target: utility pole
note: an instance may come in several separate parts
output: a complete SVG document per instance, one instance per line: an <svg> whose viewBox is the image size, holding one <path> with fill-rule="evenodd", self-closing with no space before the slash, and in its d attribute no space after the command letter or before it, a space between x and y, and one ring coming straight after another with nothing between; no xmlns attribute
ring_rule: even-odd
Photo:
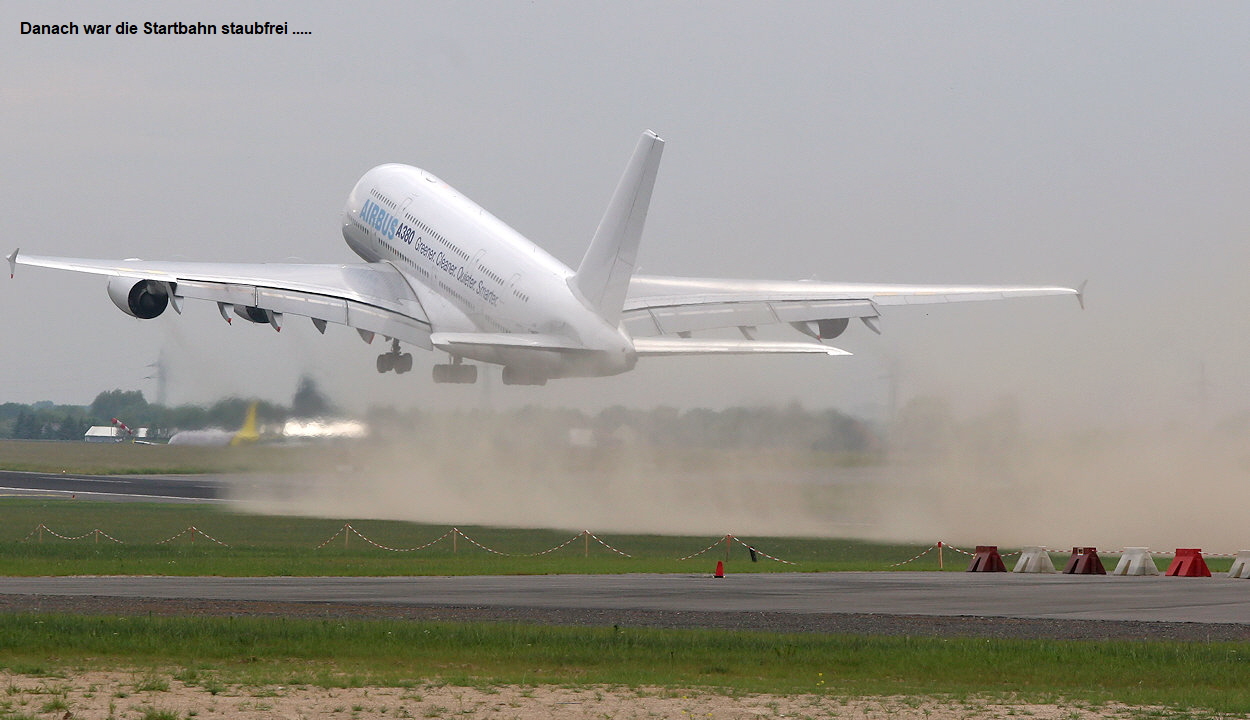
<svg viewBox="0 0 1250 720"><path fill-rule="evenodd" d="M156 362L146 366L149 368L155 368L153 373L144 379L155 379L157 382L157 392L156 403L162 407L166 406L167 370L167 366L164 357L164 353L162 348Z"/></svg>

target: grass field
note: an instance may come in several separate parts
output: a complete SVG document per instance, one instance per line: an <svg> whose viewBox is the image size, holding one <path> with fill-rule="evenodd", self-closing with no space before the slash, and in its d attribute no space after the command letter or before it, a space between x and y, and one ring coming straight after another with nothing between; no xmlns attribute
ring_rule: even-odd
<svg viewBox="0 0 1250 720"><path fill-rule="evenodd" d="M248 471L290 471L313 470L333 463L338 450L332 446L314 449L276 446L206 447L131 444L10 440L0 440L0 469L7 470L83 474L114 475L230 473Z"/></svg>
<svg viewBox="0 0 1250 720"><path fill-rule="evenodd" d="M1246 687L1250 645L1155 642L1102 642L850 637L608 627L574 628L498 624L452 624L385 621L332 621L241 618L122 618L45 615L0 615L0 636L6 644L0 667L20 673L43 675L105 669L135 669L149 677L161 673L199 684L362 686L404 687L431 682L475 686L518 683L712 688L732 692L807 693L859 696L1007 697L1022 700L1160 705L1172 708L1205 708L1223 713L1250 713L1250 687Z"/></svg>
<svg viewBox="0 0 1250 720"><path fill-rule="evenodd" d="M219 506L148 503L118 503L60 499L0 498L0 575L138 574L247 576L551 574L555 573L710 572L718 560L726 560L729 572L753 572L886 570L925 551L927 546L883 544L857 540L777 537L735 538L727 548L723 537L637 535L598 535L590 539L573 530L518 529L465 526L454 540L449 527L394 521L252 515L231 512ZM923 557L899 567L906 570L938 570L937 552L931 548ZM947 549L943 557L946 571L964 571L970 558ZM1210 558L1212 572L1228 571L1232 558ZM772 560L759 553L752 563L747 544L788 563ZM1109 570L1118 558L1106 555L1102 560ZM601 544L599 540L631 556L626 557ZM1054 560L1061 566L1065 558L1057 553ZM187 532L190 526L205 534Z"/></svg>
<svg viewBox="0 0 1250 720"><path fill-rule="evenodd" d="M525 574L661 572L710 572L718 560L726 560L732 572L879 570L912 557L926 548L920 546L883 544L852 540L797 538L743 538L726 545L723 538L644 535L600 535L596 537L633 557L626 557L572 530L510 529L466 526L454 543L447 527L393 521L309 518L239 514L217 506L146 503L118 503L60 499L0 498L0 575L145 574L247 576ZM348 522L357 531L377 544L396 549L415 548L439 540L425 549L400 552L382 549L343 529ZM936 553L932 551L906 568L937 570ZM752 563L745 542L792 565L759 556ZM964 569L968 558L947 553L947 568ZM185 531L192 525L225 545ZM498 552L488 552L470 542L466 537ZM546 554L535 555L563 544L562 548ZM57 536L82 538L70 542ZM706 550L692 559L680 559Z"/></svg>

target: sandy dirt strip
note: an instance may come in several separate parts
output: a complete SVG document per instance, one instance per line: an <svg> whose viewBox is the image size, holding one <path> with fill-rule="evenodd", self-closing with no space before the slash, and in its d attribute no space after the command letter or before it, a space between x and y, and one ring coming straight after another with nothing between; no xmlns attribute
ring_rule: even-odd
<svg viewBox="0 0 1250 720"><path fill-rule="evenodd" d="M331 689L303 686L223 686L209 681L191 686L163 674L149 672L88 672L62 677L36 677L0 672L0 715L70 720L77 718L132 720L212 719L359 720L365 718L450 718L494 720L704 718L719 720L762 718L920 719L1024 717L1034 720L1077 720L1167 715L1155 709L1107 705L1097 707L1015 703L974 699L932 700L905 698L847 698L817 693L797 695L725 695L712 692L646 688L527 686L470 687L426 685L409 688L370 687Z"/></svg>

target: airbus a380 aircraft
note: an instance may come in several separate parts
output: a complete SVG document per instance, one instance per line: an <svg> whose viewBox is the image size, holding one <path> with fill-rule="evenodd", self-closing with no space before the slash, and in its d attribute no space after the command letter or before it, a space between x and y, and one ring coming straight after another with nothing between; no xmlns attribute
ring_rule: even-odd
<svg viewBox="0 0 1250 720"><path fill-rule="evenodd" d="M1082 295L1073 288L1024 286L918 286L634 276L636 256L664 142L650 131L643 134L579 267L572 270L432 174L412 166L389 164L370 169L352 189L343 212L342 235L364 264L272 264L103 260L9 254L11 276L18 263L108 276L108 295L123 312L143 320L158 317L169 307L181 314L185 298L213 301L228 324L232 315L281 330L287 315L305 316L323 334L329 322L350 326L368 343L378 334L392 341L390 350L377 357L377 371L403 373L412 369L412 355L401 351L401 343L448 353L451 362L433 366L434 382L474 383L478 369L464 360L502 365L505 384L541 385L554 378L616 375L631 370L640 357L681 355L783 353L850 354L822 343L840 335L854 317L875 331L880 307L1049 295ZM787 342L755 339L755 327L786 322L809 339ZM692 332L738 327L742 339L692 338Z"/></svg>

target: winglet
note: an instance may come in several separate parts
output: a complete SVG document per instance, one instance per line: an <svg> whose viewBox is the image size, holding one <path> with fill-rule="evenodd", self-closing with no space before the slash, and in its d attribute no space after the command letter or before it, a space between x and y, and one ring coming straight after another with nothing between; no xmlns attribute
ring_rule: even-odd
<svg viewBox="0 0 1250 720"><path fill-rule="evenodd" d="M630 279L635 269L637 252L663 148L664 141L653 132L647 130L642 135L573 280L575 287L603 318L614 325L619 321Z"/></svg>
<svg viewBox="0 0 1250 720"><path fill-rule="evenodd" d="M1077 288L1076 296L1081 309L1084 310L1085 306L1084 293L1088 280L1083 280Z"/></svg>
<svg viewBox="0 0 1250 720"><path fill-rule="evenodd" d="M11 275L10 273L11 280L15 275L15 270L17 257L19 252L20 252L20 248L16 248L7 258L10 265Z"/></svg>

